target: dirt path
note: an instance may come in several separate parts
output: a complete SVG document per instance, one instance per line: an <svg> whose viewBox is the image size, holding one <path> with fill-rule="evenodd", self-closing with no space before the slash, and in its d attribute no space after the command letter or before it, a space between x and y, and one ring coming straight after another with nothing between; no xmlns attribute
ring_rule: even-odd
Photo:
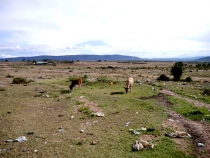
<svg viewBox="0 0 210 158"><path fill-rule="evenodd" d="M191 99L182 97L170 91L163 89L165 90L161 90L157 97L157 98L169 111L169 117L177 122L176 126L180 126L184 127L185 131L189 133L192 137L191 139L194 150L195 155L196 155L200 158L209 158L210 156L210 126L208 126L204 123L199 121L193 121L185 119L184 117L170 110L168 107L171 106L171 103L167 101L163 94L172 96L183 99L194 104L196 106L204 106L208 108L210 108L210 105ZM198 143L202 143L206 146L202 147L200 147L199 148Z"/></svg>
<svg viewBox="0 0 210 158"><path fill-rule="evenodd" d="M174 96L178 98L183 99L189 102L194 104L196 106L203 107L203 106L209 109L210 111L210 104L202 103L204 102L199 102L199 101L188 98L185 98L174 93L174 92L164 89L159 92L170 96Z"/></svg>

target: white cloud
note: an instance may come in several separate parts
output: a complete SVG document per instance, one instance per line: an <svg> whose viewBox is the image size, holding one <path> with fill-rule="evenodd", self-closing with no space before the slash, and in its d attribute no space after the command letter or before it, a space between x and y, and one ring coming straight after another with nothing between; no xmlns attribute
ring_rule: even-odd
<svg viewBox="0 0 210 158"><path fill-rule="evenodd" d="M26 50L38 55L40 53L50 54L85 53L105 54L118 52L122 54L127 53L139 56L149 57L186 56L190 51L195 52L199 52L203 50L209 50L210 34L210 11L209 9L210 1L206 0L146 0L92 0L88 1L84 0L79 0L75 1L71 0L53 0L37 0L33 1L21 0L11 1L13 0L2 0L0 7L0 21L2 21L0 27L0 42L11 48L11 50L26 54ZM75 49L65 49L68 47L76 48L76 44L93 40L97 41L101 41L109 46L94 46L88 45L84 47ZM0 48L4 53L13 53L8 49ZM208 55L207 51L203 51L203 56ZM17 44L21 48L14 48ZM39 45L45 45L44 47Z"/></svg>

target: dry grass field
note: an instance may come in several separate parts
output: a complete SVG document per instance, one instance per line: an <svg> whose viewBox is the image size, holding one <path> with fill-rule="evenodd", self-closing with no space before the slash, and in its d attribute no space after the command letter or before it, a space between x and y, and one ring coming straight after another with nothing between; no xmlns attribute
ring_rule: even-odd
<svg viewBox="0 0 210 158"><path fill-rule="evenodd" d="M156 81L162 73L172 78L170 72L173 62L146 62L132 63L104 62L80 62L70 63L61 63L57 62L56 65L35 65L25 62L0 62L0 157L84 157L89 158L100 157L154 157L159 158L168 157L172 158L183 157L200 157L205 158L210 157L210 96L203 94L205 90L210 90L210 70L197 70L195 67L196 64L186 63L192 67L186 67L182 76L182 80L189 76L193 79L193 82ZM154 144L154 148L135 151L132 148L133 141L141 139L150 142ZM83 78L83 83L80 89L77 85L72 92L68 93L71 78ZM131 93L126 94L124 89L125 81L129 76L133 77L135 82ZM174 138L166 135L166 133L173 133L177 131L187 132L192 138ZM21 77L30 82L20 84L13 84L13 79ZM18 142L12 141L21 136L25 136L26 140L22 142ZM105 116L97 116L97 113L101 113ZM146 130L141 130L143 126ZM113 85L109 84L113 81Z"/></svg>

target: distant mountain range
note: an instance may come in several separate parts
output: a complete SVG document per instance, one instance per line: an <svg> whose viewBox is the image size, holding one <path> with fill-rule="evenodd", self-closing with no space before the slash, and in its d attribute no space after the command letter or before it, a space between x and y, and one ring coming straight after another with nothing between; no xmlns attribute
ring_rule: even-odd
<svg viewBox="0 0 210 158"><path fill-rule="evenodd" d="M0 58L0 61L10 61L14 62L23 61L31 61L36 60L34 61L46 60L65 61L104 61L171 61L175 62L178 61L201 62L210 62L210 56L204 57L185 58L141 58L133 56L117 55L73 55L55 56L48 56L44 55L42 56L24 57L6 58Z"/></svg>
<svg viewBox="0 0 210 158"><path fill-rule="evenodd" d="M98 61L98 60L105 61L103 60L110 61L119 61L136 60L141 60L141 58L133 56L117 55L73 55L55 56L47 56L43 55L43 56L23 57L7 58L0 58L0 61L6 61L4 60L13 61L26 61L30 60L31 61L36 60L34 61L41 60L49 60L66 61Z"/></svg>
<svg viewBox="0 0 210 158"><path fill-rule="evenodd" d="M196 61L201 62L210 62L210 56L206 56L208 57L203 57L196 60Z"/></svg>

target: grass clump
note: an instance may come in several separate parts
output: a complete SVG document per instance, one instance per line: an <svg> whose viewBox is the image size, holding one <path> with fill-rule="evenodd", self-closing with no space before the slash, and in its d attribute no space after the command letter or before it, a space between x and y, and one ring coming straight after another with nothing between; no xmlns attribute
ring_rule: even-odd
<svg viewBox="0 0 210 158"><path fill-rule="evenodd" d="M210 113L206 107L198 107L193 105L188 102L185 101L181 99L177 99L178 98L174 99L170 99L171 102L175 103L174 107L173 105L172 108L173 110L187 118L192 120L199 121L205 119L205 120L210 122Z"/></svg>
<svg viewBox="0 0 210 158"><path fill-rule="evenodd" d="M17 77L13 79L12 83L15 84L24 84L28 83L26 79L22 77Z"/></svg>
<svg viewBox="0 0 210 158"><path fill-rule="evenodd" d="M34 81L30 79L31 80L28 80L22 77L16 77L14 78L13 79L12 84L27 84L31 82L35 82Z"/></svg>
<svg viewBox="0 0 210 158"><path fill-rule="evenodd" d="M77 110L80 112L88 116L91 116L92 112L89 107L85 106L83 107L81 107Z"/></svg>
<svg viewBox="0 0 210 158"><path fill-rule="evenodd" d="M14 76L9 74L5 77L8 78L13 78Z"/></svg>

